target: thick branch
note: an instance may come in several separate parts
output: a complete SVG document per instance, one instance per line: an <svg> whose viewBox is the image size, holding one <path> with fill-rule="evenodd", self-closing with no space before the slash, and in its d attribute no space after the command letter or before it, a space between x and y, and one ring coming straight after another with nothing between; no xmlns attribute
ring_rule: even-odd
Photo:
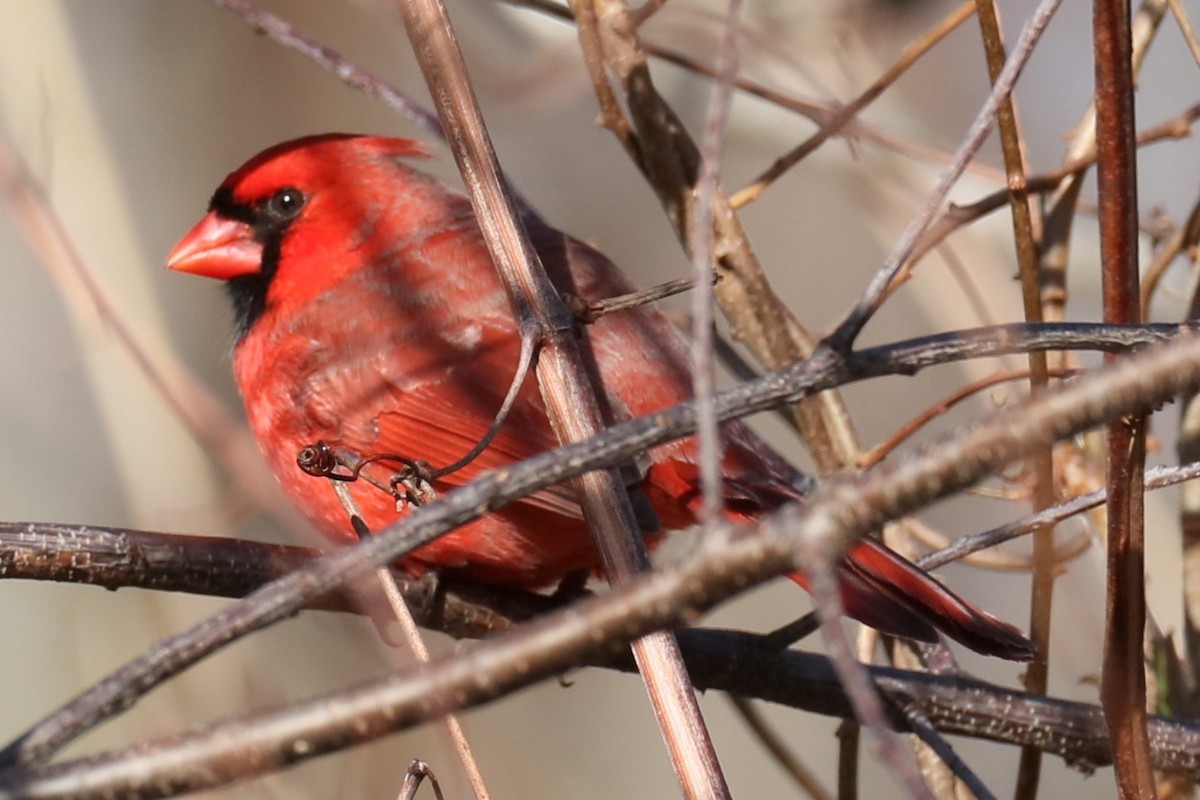
<svg viewBox="0 0 1200 800"><path fill-rule="evenodd" d="M1200 338L1188 337L1121 361L1071 383L1053 395L1032 398L990 418L973 429L948 436L899 463L832 480L815 491L805 507L786 507L762 521L755 533L716 527L692 558L614 589L609 595L561 611L460 652L345 695L344 702L318 704L271 717L234 736L233 729L180 742L174 749L155 752L160 769L144 773L146 749L110 759L86 775L109 786L137 777L148 793L228 781L384 734L477 702L484 702L560 672L653 630L673 625L765 579L806 566L801 559L814 554L827 563L840 557L860 535L970 484L1046 442L1070 436L1111 418L1145 412L1181 393L1200 387ZM414 513L380 535L325 558L261 590L222 613L163 643L179 655L174 671L147 671L147 659L136 660L6 749L9 760L31 751L43 758L106 716L126 707L153 685L215 648L205 641L232 641L232 634L261 628L341 582L366 574L444 530L544 481L558 482L580 466L575 456L591 443L580 443L485 476ZM692 408L683 406L651 417L663 427L693 424ZM9 771L7 779L27 784L34 771ZM719 413L728 413L723 392L714 399ZM637 422L613 429L627 434Z"/></svg>
<svg viewBox="0 0 1200 800"><path fill-rule="evenodd" d="M693 433L695 416L693 404L686 404L613 427L596 437L482 476L434 504L419 509L377 536L330 555L262 589L190 629L163 640L155 649L121 668L13 741L0 755L0 763L10 766L42 760L93 726L123 710L155 686L240 637L285 618L306 603L395 560L448 531L524 495L591 470L616 465L653 446ZM920 462L916 457L894 466L884 465L859 478L866 483L852 499L846 513L870 515L856 527L840 518L843 529L863 532L963 486L1018 454L1019 448L1065 436L1133 409L1148 409L1200 381L1200 366L1175 357L1170 370L1134 372L1128 364L1117 365L1102 375L1086 376L1056 395L1032 400L993 420L973 450L965 436L947 444L940 469L948 475L911 496L912 506L900 506L896 493L867 494L871 481L900 469L912 471ZM714 408L722 420L767 409L843 383L884 374L911 374L926 366L959 358L1019 352L1038 347L1060 350L1074 339L1091 347L1119 349L1168 337L1187 326L1060 326L1012 325L923 338L892 346L864 350L848 362L823 351L793 367L715 395ZM677 600L659 611L658 625L672 624L687 604L705 605L745 587L746 576L733 577L723 561L706 583L692 587L705 602ZM1059 410L1041 421L1045 430L1032 430L1033 418L1018 411L1052 406ZM1139 364L1162 362L1181 348L1175 342L1137 360ZM758 553L749 573L763 579L773 574L770 562ZM853 492L854 482L845 479L822 488L824 493ZM621 636L653 629L621 626Z"/></svg>

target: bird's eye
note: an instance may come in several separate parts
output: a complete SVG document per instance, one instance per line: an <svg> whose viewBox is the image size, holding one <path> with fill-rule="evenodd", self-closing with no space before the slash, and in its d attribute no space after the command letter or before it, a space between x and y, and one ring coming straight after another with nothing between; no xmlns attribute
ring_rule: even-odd
<svg viewBox="0 0 1200 800"><path fill-rule="evenodd" d="M305 206L307 199L303 193L293 187L285 187L275 192L267 201L265 207L268 214L279 221L286 221L295 217Z"/></svg>

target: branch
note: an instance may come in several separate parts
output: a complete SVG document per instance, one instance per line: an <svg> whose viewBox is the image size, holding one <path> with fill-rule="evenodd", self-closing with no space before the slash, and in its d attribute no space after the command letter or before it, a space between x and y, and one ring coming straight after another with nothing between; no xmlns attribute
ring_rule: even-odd
<svg viewBox="0 0 1200 800"><path fill-rule="evenodd" d="M882 304L894 280L909 259L945 198L994 125L999 108L1010 95L1037 42L1062 0L1043 0L1026 26L1004 67L993 82L993 89L957 150L954 159L943 171L937 183L855 305L828 339L836 350L848 350L866 324Z"/></svg>
<svg viewBox="0 0 1200 800"><path fill-rule="evenodd" d="M1113 418L1149 411L1178 394L1200 387L1200 338L1190 336L1119 361L1067 385L1057 394L1027 399L970 430L943 438L899 464L885 465L861 475L836 478L817 489L803 507L787 507L763 520L754 536L744 529L717 526L691 558L618 587L605 597L561 611L406 674L411 678L426 670L436 690L413 696L411 682L394 677L334 708L324 704L293 717L254 727L242 738L221 736L206 740L201 753L189 749L183 758L191 776L237 777L250 766L289 762L415 723L410 703L435 716L494 698L560 672L650 631L671 626L761 581L821 561L833 563L864 533L964 487L1049 441L1064 438ZM579 443L487 475L410 515L375 538L341 550L262 589L127 665L6 748L7 764L45 757L101 720L127 707L142 693L237 634L262 628L343 582L360 577L454 526L535 488L564 480L584 468L578 459L594 445L597 462L610 463L627 441L650 447L659 433L634 436L646 419L615 427L596 442ZM652 416L653 427L672 430L694 426L694 409L687 404ZM278 760L228 763L228 753L258 746L271 748ZM713 398L719 414L727 416L733 391ZM823 354L791 371L816 368L835 360ZM158 653L174 650L175 662L166 670ZM34 773L8 770L10 781ZM119 773L107 768L99 771L112 781ZM156 775L154 786L170 785Z"/></svg>
<svg viewBox="0 0 1200 800"><path fill-rule="evenodd" d="M60 764L29 774L19 788L7 783L0 791L0 798L30 797L87 800L138 791L140 797L149 798L216 785L253 774L247 767L273 769L314 755L295 747L281 751L245 740L245 732L285 722L291 724L304 715L320 717L333 709L340 717L343 706L361 705L370 718L372 695L403 693L409 699L396 710L406 728L425 715L422 699L442 689L434 670L424 669L419 676L410 672L259 715L236 718L125 751ZM905 711L921 715L940 732L976 737L1011 745L1029 744L1066 759L1074 767L1087 772L1112 763L1103 713L1095 706L1037 696L971 679L869 666L869 674L890 709L889 717L899 731L909 730ZM689 630L678 633L688 666L698 687L758 697L799 710L844 718L851 709L828 658L800 652L764 654L758 636L731 631ZM1200 726L1152 716L1149 725L1155 767L1200 778ZM219 772L202 774L195 767L212 764L223 754ZM162 785L147 785L146 774L165 779ZM226 736L232 737L244 751L230 749ZM632 662L608 664L631 672Z"/></svg>
<svg viewBox="0 0 1200 800"><path fill-rule="evenodd" d="M20 736L0 753L0 765L26 764L42 760L95 725L128 707L141 695L196 662L245 635L286 618L308 602L397 559L450 530L518 498L588 471L620 464L646 449L694 433L695 413L693 404L685 404L609 428L598 436L484 475L432 505L419 509L371 539L336 552L269 585L188 630L162 640L154 650L125 665ZM789 369L716 394L712 401L721 421L769 409L842 384L887 374L912 374L927 366L967 358L1075 346L1119 350L1164 339L1190 329L1185 325L1108 326L1063 324L1055 325L1010 325L932 336L862 351L847 362L825 351ZM1101 394L1097 407L1089 409L1098 421L1121 415L1136 398ZM1038 403L1064 402L1104 376L1087 376L1058 396L1038 399ZM909 468L916 462L911 458L898 466L884 465L864 476L864 480L898 467ZM1180 381L1195 365L1157 378L1161 381ZM895 499L884 496L876 508L885 517ZM729 585L729 574L713 579L731 592L744 587ZM1176 394L1179 390L1155 396L1152 406ZM1025 430L1028 420L1017 418L1012 431ZM1062 417L1060 436L1075 432ZM1159 357L1179 344L1174 343L1147 357ZM1157 387L1147 372L1139 385ZM756 568L763 578L768 576L763 563ZM994 452L988 455L998 464L1003 460ZM947 484L943 494L956 488Z"/></svg>
<svg viewBox="0 0 1200 800"><path fill-rule="evenodd" d="M444 141L445 135L437 116L395 87L354 63L337 51L300 33L284 19L246 0L213 0L217 5L235 13L267 38L308 58L352 88L362 91L412 121L431 134Z"/></svg>

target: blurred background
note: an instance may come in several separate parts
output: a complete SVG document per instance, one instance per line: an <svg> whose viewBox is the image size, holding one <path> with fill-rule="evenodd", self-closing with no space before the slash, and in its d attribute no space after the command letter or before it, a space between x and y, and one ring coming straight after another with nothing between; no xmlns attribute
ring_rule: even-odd
<svg viewBox="0 0 1200 800"><path fill-rule="evenodd" d="M44 191L119 319L160 362L192 370L240 420L240 403L231 379L229 315L219 285L164 271L164 254L204 212L210 193L227 173L267 144L332 129L425 137L413 124L209 2L7 0L0 35L0 138ZM47 270L10 216L0 214L0 371L7 376L0 397L0 514L4 519L91 523L286 541L290 538L250 504L168 407L72 277ZM502 162L521 191L556 225L598 246L645 286L682 275L689 266L651 193L610 134L596 126L597 108L571 28L536 11L478 0L448 3ZM861 141L838 139L793 170L741 215L775 288L812 330L824 331L849 307L936 179L938 164ZM464 715L494 797L676 797L678 790L638 680L589 669ZM221 608L223 601L84 587L1 583L0 736L6 739L157 640ZM277 626L211 658L70 750L79 754L330 689L385 672L398 659L362 620L314 612ZM867 86L954 4L932 0L751 0L743 13L742 74L800 99L845 103ZM960 271L932 254L866 331L866 344L1021 317L1007 211L951 238ZM950 151L958 143L989 89L976 23L969 19L863 114L863 119L900 139ZM1090 3L1065 2L1016 91L1033 171L1056 167L1091 94ZM429 761L450 797L468 796L455 757L433 725L222 793L241 797L385 797L393 795L411 757ZM395 7L384 1L278 0L262 5L425 103L426 95ZM1095 547L1068 567L1056 591L1052 695L1094 701L1103 626L1102 555ZM871 445L954 388L997 369L988 362L852 387L845 394L864 443ZM726 187L737 188L814 130L811 121L740 93L735 100L721 176ZM726 698L713 694L702 701L736 797L783 797L797 791L730 711ZM1196 101L1196 67L1175 24L1165 21L1140 81L1139 128L1163 122ZM1180 222L1196 200L1200 161L1194 141L1155 145L1140 152L1141 204ZM1179 625L1178 526L1173 494L1148 497L1148 561L1151 609L1167 630ZM643 28L645 38L710 63L721 31L722 2L672 0ZM779 582L718 608L708 623L767 631L808 609L807 596ZM831 790L835 785L836 721L766 707L770 719ZM948 581L996 613L1026 627L1028 577L960 568L945 570ZM924 518L953 536L1024 514L1028 503L973 497L940 504ZM1099 318L1095 221L1083 215L1072 251L1071 318ZM710 84L674 66L654 62L657 85L695 132L703 119ZM1010 793L1018 752L998 746L955 741L968 763L999 793ZM952 199L969 203L1003 185L994 139ZM1111 779L1085 777L1048 758L1044 792L1112 793ZM1190 276L1181 267L1170 273L1153 317L1173 321L1185 313ZM1013 685L1020 667L962 655L966 669ZM756 423L803 465L804 451L790 431L765 416ZM1010 43L1035 4L1030 0L1000 2ZM938 421L930 431L950 429L998 402L989 394ZM863 797L891 795L897 788L877 765L865 766ZM437 146L428 170L457 183L449 152ZM964 285L984 300L983 320Z"/></svg>

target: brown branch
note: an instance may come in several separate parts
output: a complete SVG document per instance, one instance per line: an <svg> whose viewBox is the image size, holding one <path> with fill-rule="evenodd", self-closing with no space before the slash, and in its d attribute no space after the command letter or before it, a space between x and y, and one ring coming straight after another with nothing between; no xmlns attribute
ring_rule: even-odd
<svg viewBox="0 0 1200 800"><path fill-rule="evenodd" d="M955 158L943 171L937 183L859 299L827 340L837 351L848 351L865 325L880 307L893 282L908 262L938 208L992 128L999 108L1011 93L1035 46L1062 0L1042 0L1026 26L1005 65L994 82L993 89L955 153Z"/></svg>
<svg viewBox="0 0 1200 800"><path fill-rule="evenodd" d="M194 536L117 528L34 522L0 523L0 572L8 579L46 581L98 586L111 590L133 588L231 598L242 597L268 582L292 572L321 555L316 550L217 537ZM420 624L458 638L480 638L562 606L557 598L442 578L436 604L429 603L427 582L395 573L400 589L417 612ZM930 570L1031 533L1040 526L1058 522L1103 504L1108 496L1102 488L990 530L961 537L953 543L918 560L920 567ZM1192 481L1200 477L1200 461L1175 467L1161 466L1146 471L1144 482L1148 491ZM338 592L303 605L303 609L364 613L360 603Z"/></svg>
<svg viewBox="0 0 1200 800"><path fill-rule="evenodd" d="M1036 217L1027 188L1028 172L1024 144L1018 125L1015 104L1009 95L997 110L997 121L1008 182L1014 240L1019 270L1024 317L1027 322L1041 322L1044 316L1041 303L1038 264L1040 217ZM1029 635L1037 650L1037 656L1026 671L1023 680L1026 690L1035 693L1045 693L1049 674L1052 592L1057 570L1053 525L1035 531ZM1005 50L998 11L993 0L977 0L979 19L990 79L995 83L1003 69ZM1032 454L1026 466L1033 480L1033 507L1035 512L1051 507L1055 500L1053 449L1048 445ZM1022 749L1017 778L1016 796L1031 800L1036 796L1040 779L1041 751L1027 747ZM1030 353L1028 357L1030 389L1034 395L1049 388L1049 374L1046 353Z"/></svg>
<svg viewBox="0 0 1200 800"><path fill-rule="evenodd" d="M694 407L686 403L648 417L616 425L596 437L522 462L505 471L489 473L431 505L422 507L376 537L341 550L258 591L202 623L159 642L149 653L134 659L39 722L0 752L0 766L40 762L86 731L124 709L165 680L243 636L280 621L312 600L403 556L453 528L520 497L590 470L618 465L649 448L694 433ZM793 367L714 395L714 405L721 421L761 411L848 383L889 374L913 374L926 367L962 359L1077 346L1113 351L1162 341L1192 329L1185 325L1108 326L1063 324L1038 326L1014 325L931 336L861 351L849 361L822 353ZM1106 397L1107 404L1129 398ZM1185 370L1168 377L1178 379Z"/></svg>
<svg viewBox="0 0 1200 800"><path fill-rule="evenodd" d="M0 522L0 572L4 579L45 581L97 586L110 590L135 589L188 593L213 597L239 598L314 561L324 554L313 549L212 536L199 536L99 526L35 522ZM422 627L438 630L456 638L479 638L511 627L562 605L562 601L541 595L466 582L447 576L439 580L436 603L429 603L429 583L393 569L394 578ZM363 614L362 600L368 593L350 594L337 590L306 603L302 609Z"/></svg>
<svg viewBox="0 0 1200 800"><path fill-rule="evenodd" d="M909 260L913 265L935 247L943 243L952 233L1009 204L1010 190L1006 188L992 193L972 203L964 205L951 204L938 220L929 227ZM1065 181L1095 165L1096 156L1093 150L1054 169L1028 177L1024 185L1029 194L1045 194L1058 192ZM1142 131L1137 138L1138 147L1165 141L1191 137L1193 124L1200 118L1200 104L1196 104L1164 123Z"/></svg>
<svg viewBox="0 0 1200 800"><path fill-rule="evenodd" d="M258 6L249 0L213 0L217 5L235 13L267 38L308 58L352 88L359 90L379 100L439 139L446 139L436 115L395 87L354 63L337 51L300 33L284 19Z"/></svg>
<svg viewBox="0 0 1200 800"><path fill-rule="evenodd" d="M411 44L432 94L489 251L511 302L518 330L540 346L536 370L549 424L562 444L586 440L606 427L596 395L597 380L587 371L575 340L574 318L553 287L525 231L494 152L449 19L441 0L401 0L400 5ZM676 642L670 631L659 631L631 644L675 770L687 798L728 798L729 791ZM619 470L616 466L576 476L573 485L609 582L616 586L649 568L648 550Z"/></svg>
<svg viewBox="0 0 1200 800"><path fill-rule="evenodd" d="M1041 697L961 677L933 675L872 666L870 676L892 709L909 709L924 716L939 731L1014 745L1031 743L1068 760L1076 768L1087 772L1112 763L1103 716L1096 706ZM185 773L187 758L213 759L213 751L202 746L202 739L221 741L214 731L235 735L271 719L305 711L301 703L273 713L229 721L149 744L145 748L58 764L28 776L18 790L12 783L0 785L0 797L7 799L24 790L25 797L90 799L115 796L138 787L146 798L164 796L164 790L195 789L229 775L206 774L202 785ZM689 667L701 689L724 689L748 695L762 694L771 702L818 714L845 717L850 707L827 658L795 651L764 655L757 636L729 631L691 630L679 633ZM1154 716L1150 721L1155 766L1190 776L1200 775L1200 727ZM433 674L428 670L388 680L393 686L408 682L409 714L420 714L418 693L431 688ZM159 771L169 755L175 785L149 786L142 776ZM293 751L268 753L261 749L268 767L289 765L306 754ZM320 697L320 702L337 707L354 698L348 692ZM903 713L896 712L892 719L898 730L908 729ZM359 695L381 687L377 684L357 689ZM233 766L231 758L220 767ZM134 769L147 770L135 777ZM619 668L633 669L627 662Z"/></svg>
<svg viewBox="0 0 1200 800"><path fill-rule="evenodd" d="M970 17L974 12L974 0L966 0L926 32L920 39L908 46L897 60L859 96L835 111L829 120L823 122L818 130L802 143L778 158L770 167L730 197L730 205L737 210L757 200L770 185L840 131L864 109L880 96L923 56Z"/></svg>
<svg viewBox="0 0 1200 800"><path fill-rule="evenodd" d="M1146 618L1145 596L1143 486L1146 418L1132 417L1111 422L1107 429L1108 544L1106 621L1101 696L1110 731L1118 785L1124 798L1156 797L1146 724L1146 681L1143 659ZM1097 168L1104 317L1106 322L1133 323L1138 322L1138 224L1133 61L1129 4L1125 2L1099 1L1093 7Z"/></svg>
<svg viewBox="0 0 1200 800"><path fill-rule="evenodd" d="M239 597L318 558L319 551L219 537L194 536L115 528L30 522L26 523L0 523L0 571L6 578L94 585L111 590L131 588L181 592L218 597ZM561 599L442 578L436 603L429 603L427 583L396 573L401 590L420 614L421 625L460 638L480 638L561 607ZM930 570L1028 534L1047 523L1057 523L1105 503L1107 494L1102 488L990 530L961 537L952 544L917 560L922 568ZM1148 491L1196 480L1200 475L1200 461L1176 466L1160 466L1147 470L1144 481ZM305 605L305 609L363 613L361 605L334 594Z"/></svg>
<svg viewBox="0 0 1200 800"><path fill-rule="evenodd" d="M651 630L678 623L683 616L707 608L765 578L805 566L797 560L815 552L833 560L868 530L968 485L1048 441L1068 437L1108 419L1145 412L1184 391L1200 388L1200 337L1188 337L1117 362L1068 385L1056 394L1033 398L991 417L971 430L947 436L898 465L833 480L816 490L804 507L790 506L763 520L754 533L720 527L686 560L616 588L609 594L536 621L469 649L315 702L287 708L250 720L235 720L180 737L73 764L4 774L12 791L58 797L53 790L129 793L133 787L147 797L217 785L373 738L468 705L484 702L569 668ZM328 590L329 582L364 573L395 556L396 540L437 520L447 522L480 502L475 492L495 493L555 472L549 455L514 465L503 476L489 475L417 511L381 535L333 555L257 593L268 613L286 611L290 602ZM966 720L965 684L958 680L947 707L922 709L934 725L947 714ZM1196 743L1200 734L1178 724L1156 725L1156 736L1179 736ZM1181 770L1196 769L1195 760L1168 765ZM1096 730L1083 719L1069 722L1079 730ZM784 684L768 676L768 686ZM232 608L245 610L245 600Z"/></svg>

